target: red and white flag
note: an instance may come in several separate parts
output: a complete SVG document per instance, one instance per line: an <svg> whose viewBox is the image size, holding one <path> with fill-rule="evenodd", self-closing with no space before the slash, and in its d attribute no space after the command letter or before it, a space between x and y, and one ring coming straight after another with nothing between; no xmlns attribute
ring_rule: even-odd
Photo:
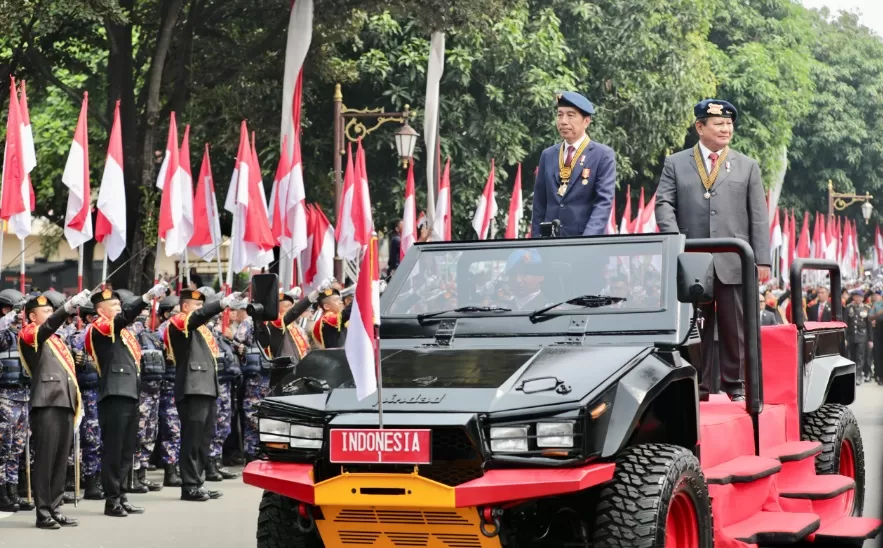
<svg viewBox="0 0 883 548"><path fill-rule="evenodd" d="M62 181L69 191L65 220L64 231L65 237L72 249L77 248L93 237L89 175L87 115L88 94L85 92L78 121L62 178Z"/></svg>
<svg viewBox="0 0 883 548"><path fill-rule="evenodd" d="M194 194L191 164L189 136L190 134L190 125L186 125L179 154L180 186L180 194L182 206L182 217L183 221L181 230L184 247L182 253L186 253L189 242L192 238L195 223L193 207L193 198Z"/></svg>
<svg viewBox="0 0 883 548"><path fill-rule="evenodd" d="M645 206L644 203L645 197L644 192L644 188L641 189L640 197L636 216L632 223L631 228L631 233L638 234L642 232L642 220L644 213Z"/></svg>
<svg viewBox="0 0 883 548"><path fill-rule="evenodd" d="M780 275L787 278L790 266L789 256L788 251L789 241L792 237L793 229L790 225L789 217L786 210L784 214L784 227L779 225L779 209L775 208L773 224L771 231L778 228L778 234L775 241L771 239L771 254L778 250L779 252L779 269Z"/></svg>
<svg viewBox="0 0 883 548"><path fill-rule="evenodd" d="M415 184L413 166L413 160L409 162L406 180L403 221L403 229L401 237L400 254L400 258L404 258L407 252L417 241L416 210Z"/></svg>
<svg viewBox="0 0 883 548"><path fill-rule="evenodd" d="M103 244L107 257L115 262L125 248L127 235L126 197L123 164L123 150L121 137L120 114L120 101L116 101L114 118L109 141L105 165L98 196L95 235L96 241Z"/></svg>
<svg viewBox="0 0 883 548"><path fill-rule="evenodd" d="M353 158L352 146L348 144L347 157L347 164L344 177L341 200L335 233L335 237L337 241L337 253L343 260L354 260L358 258L360 251L360 246L355 237L355 226L353 220L353 200L356 181L361 177L357 174L358 168L358 162Z"/></svg>
<svg viewBox="0 0 883 548"><path fill-rule="evenodd" d="M35 211L35 195L32 183L29 175L37 165L32 126L29 117L29 111L26 92L26 82L23 80L20 85L21 89L20 108L22 120L22 142L24 167L27 178L27 185L29 208L30 212ZM30 230L30 223L27 228Z"/></svg>
<svg viewBox="0 0 883 548"><path fill-rule="evenodd" d="M636 228L636 232L641 233L656 233L658 230L655 213L655 203L656 195L654 193L647 205L642 210L642 212Z"/></svg>
<svg viewBox="0 0 883 548"><path fill-rule="evenodd" d="M323 280L333 276L335 247L334 242L334 232L329 221L318 205L310 205L306 209L309 230L308 247L301 253L302 259L301 264L304 269L304 282L305 288L308 292L316 289Z"/></svg>
<svg viewBox="0 0 883 548"><path fill-rule="evenodd" d="M606 229L605 234L609 235L613 235L617 233L617 229L615 216L616 212L615 196L614 195L611 206L611 210L608 222Z"/></svg>
<svg viewBox="0 0 883 548"><path fill-rule="evenodd" d="M31 225L30 188L29 180L25 166L25 154L22 135L23 126L19 102L15 89L15 84L13 80L10 84L10 104L7 125L2 177L2 198L0 198L0 218L9 222L15 234L21 239L30 234Z"/></svg>
<svg viewBox="0 0 883 548"><path fill-rule="evenodd" d="M522 193L521 168L520 162L517 167L516 175L511 199L509 208L505 238L508 239L515 239L519 238L521 223L524 213Z"/></svg>
<svg viewBox="0 0 883 548"><path fill-rule="evenodd" d="M355 184L355 190L353 196L353 207L352 216L355 229L355 240L359 245L360 252L366 247L374 236L374 229L373 216L368 183L365 155L360 139L357 146L356 162L358 166L357 172L358 178Z"/></svg>
<svg viewBox="0 0 883 548"><path fill-rule="evenodd" d="M492 221L496 215L498 210L495 198L494 186L495 182L495 171L494 160L492 158L490 172L482 194L479 198L472 222L472 225L477 234L479 240L483 240L487 239Z"/></svg>
<svg viewBox="0 0 883 548"><path fill-rule="evenodd" d="M782 228L780 222L779 210L777 207L774 212L773 216L770 220L770 249L774 251L782 246L783 238Z"/></svg>
<svg viewBox="0 0 883 548"><path fill-rule="evenodd" d="M192 234L192 225L185 228L184 206L182 195L182 171L180 167L180 154L175 116L174 111L170 115L170 122L164 159L160 169L156 185L162 192L158 228L158 237L166 242L164 247L166 256L178 256L184 252Z"/></svg>
<svg viewBox="0 0 883 548"><path fill-rule="evenodd" d="M289 184L291 172L291 168L287 151L287 137L283 137L283 143L270 197L270 213L269 218L273 237L277 245L281 245L283 238L287 238L291 234L287 231L285 214L286 210L285 206L289 189Z"/></svg>
<svg viewBox="0 0 883 548"><path fill-rule="evenodd" d="M209 148L206 144L203 158L198 178L194 202L194 231L187 249L204 260L210 261L214 259L219 252L218 247L221 241L221 234L217 202L210 162Z"/></svg>
<svg viewBox="0 0 883 548"><path fill-rule="evenodd" d="M875 259L876 259L875 264L879 266L879 265L883 265L883 234L881 234L880 227L877 223L875 230L874 247L876 256Z"/></svg>
<svg viewBox="0 0 883 548"><path fill-rule="evenodd" d="M626 194L626 201L624 210L623 215L621 221L619 233L622 234L631 234L632 232L631 227L632 223L631 216L631 201L630 186L628 184Z"/></svg>
<svg viewBox="0 0 883 548"><path fill-rule="evenodd" d="M240 142L235 165L233 179L225 201L225 209L233 214L233 229L231 239L232 244L229 277L231 272L240 272L247 267L266 267L272 259L273 238L263 195L260 173L255 161L256 157L252 152L249 142L247 125L244 120L241 125Z"/></svg>
<svg viewBox="0 0 883 548"><path fill-rule="evenodd" d="M379 271L377 247L377 239L373 237L368 242L367 251L363 256L355 291L355 295L344 350L355 382L357 399L361 400L377 392L378 376L378 351L377 328L380 324L379 293Z"/></svg>
<svg viewBox="0 0 883 548"><path fill-rule="evenodd" d="M286 143L286 153L289 159L294 157L293 148L295 144L295 134L299 133L300 123L302 80L302 68L311 42L313 25L314 0L292 0L287 32L283 81L283 88L280 142Z"/></svg>
<svg viewBox="0 0 883 548"><path fill-rule="evenodd" d="M805 211L802 227L796 249L796 257L803 258L810 258L811 256L809 221L809 213Z"/></svg>
<svg viewBox="0 0 883 548"><path fill-rule="evenodd" d="M448 157L440 182L432 228L432 241L451 241L451 200L450 177L450 157Z"/></svg>
<svg viewBox="0 0 883 548"><path fill-rule="evenodd" d="M287 232L286 237L290 238L290 256L295 256L307 247L307 221L305 209L306 199L303 172L303 165L300 146L300 137L295 131L294 138L293 154L291 158L291 169L285 203L285 214Z"/></svg>

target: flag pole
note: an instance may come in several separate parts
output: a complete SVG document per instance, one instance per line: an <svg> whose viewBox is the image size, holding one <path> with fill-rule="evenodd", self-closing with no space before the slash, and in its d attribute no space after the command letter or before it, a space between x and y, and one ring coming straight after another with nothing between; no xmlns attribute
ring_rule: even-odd
<svg viewBox="0 0 883 548"><path fill-rule="evenodd" d="M160 253L162 248L162 241L158 233L157 238L157 243L154 266L154 286L158 284L160 274L158 270ZM154 297L151 302L151 309L150 324L152 329L156 329L158 327L156 322L157 318L156 316L157 312L156 301ZM133 475L134 473L134 467L133 469Z"/></svg>
<svg viewBox="0 0 883 548"><path fill-rule="evenodd" d="M382 374L380 354L380 339L379 326L376 319L372 320L373 326L373 345L375 366L377 385L378 407L378 414L379 428L383 430L383 417ZM369 263L371 271L371 283L374 284L376 279L379 279L378 246L377 236L375 231L366 252L370 254L373 260ZM373 310L374 314L379 316L379 310Z"/></svg>
<svg viewBox="0 0 883 548"><path fill-rule="evenodd" d="M105 250L104 252L102 266L102 281L101 285L102 291L106 286L107 271L108 265L108 260L107 251Z"/></svg>
<svg viewBox="0 0 883 548"><path fill-rule="evenodd" d="M189 254L185 247L185 251L183 253L184 270L185 270L184 274L184 278L187 286L189 287L191 279L190 278Z"/></svg>
<svg viewBox="0 0 883 548"><path fill-rule="evenodd" d="M81 243L78 247L78 256L77 279L77 292L79 293L83 291L83 274L84 252L84 243ZM82 319L79 313L79 306L78 308L78 316L77 314L78 329L82 329Z"/></svg>
<svg viewBox="0 0 883 548"><path fill-rule="evenodd" d="M20 291L23 295L25 292L25 255L24 253L25 249L24 238L21 238L20 241L21 251L20 274Z"/></svg>

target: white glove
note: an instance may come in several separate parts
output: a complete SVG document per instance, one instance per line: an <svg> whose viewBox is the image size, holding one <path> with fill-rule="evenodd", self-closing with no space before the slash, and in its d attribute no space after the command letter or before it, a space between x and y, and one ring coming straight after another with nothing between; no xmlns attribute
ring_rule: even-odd
<svg viewBox="0 0 883 548"><path fill-rule="evenodd" d="M168 283L163 281L159 283L154 286L143 295L144 302L148 302L152 299L159 299L163 298L167 295L168 287Z"/></svg>
<svg viewBox="0 0 883 548"><path fill-rule="evenodd" d="M319 289L315 289L309 293L308 297L311 303L316 303L318 299L319 293Z"/></svg>
<svg viewBox="0 0 883 548"><path fill-rule="evenodd" d="M229 295L222 298L220 302L222 308L227 308L241 299L242 293L240 292L234 292Z"/></svg>
<svg viewBox="0 0 883 548"><path fill-rule="evenodd" d="M16 320L17 314L14 310L9 312L0 319L0 330L5 330Z"/></svg>
<svg viewBox="0 0 883 548"><path fill-rule="evenodd" d="M90 303L90 298L91 292L88 290L83 290L65 303L65 310L69 313L73 313L76 308L85 306Z"/></svg>
<svg viewBox="0 0 883 548"><path fill-rule="evenodd" d="M318 285L317 290L321 292L332 287L332 286L336 281L334 277L329 277L324 280Z"/></svg>
<svg viewBox="0 0 883 548"><path fill-rule="evenodd" d="M296 301L301 299L303 293L301 288L300 287L296 287L292 289L286 294L288 294Z"/></svg>

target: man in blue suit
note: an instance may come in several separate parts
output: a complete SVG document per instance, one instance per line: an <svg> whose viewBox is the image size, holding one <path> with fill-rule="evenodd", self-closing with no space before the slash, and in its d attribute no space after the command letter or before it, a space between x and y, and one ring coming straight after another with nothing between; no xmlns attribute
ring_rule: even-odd
<svg viewBox="0 0 883 548"><path fill-rule="evenodd" d="M586 133L595 112L592 103L582 95L574 92L562 92L557 95L557 128L563 141L544 150L541 155L535 185L533 200L532 237L540 237L540 223L560 220L560 236L600 235L605 233L611 210L615 188L616 170L615 154L610 147L592 141Z"/></svg>

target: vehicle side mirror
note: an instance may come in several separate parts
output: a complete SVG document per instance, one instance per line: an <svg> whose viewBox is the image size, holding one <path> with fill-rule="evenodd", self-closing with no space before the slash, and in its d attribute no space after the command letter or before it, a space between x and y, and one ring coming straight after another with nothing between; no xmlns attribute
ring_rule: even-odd
<svg viewBox="0 0 883 548"><path fill-rule="evenodd" d="M247 307L247 312L253 319L256 322L275 320L278 316L279 304L279 286L277 274L272 273L258 274L253 275L251 285L251 301Z"/></svg>
<svg viewBox="0 0 883 548"><path fill-rule="evenodd" d="M685 252L678 255L677 264L677 297L679 302L699 305L711 303L714 299L714 266L712 253Z"/></svg>

